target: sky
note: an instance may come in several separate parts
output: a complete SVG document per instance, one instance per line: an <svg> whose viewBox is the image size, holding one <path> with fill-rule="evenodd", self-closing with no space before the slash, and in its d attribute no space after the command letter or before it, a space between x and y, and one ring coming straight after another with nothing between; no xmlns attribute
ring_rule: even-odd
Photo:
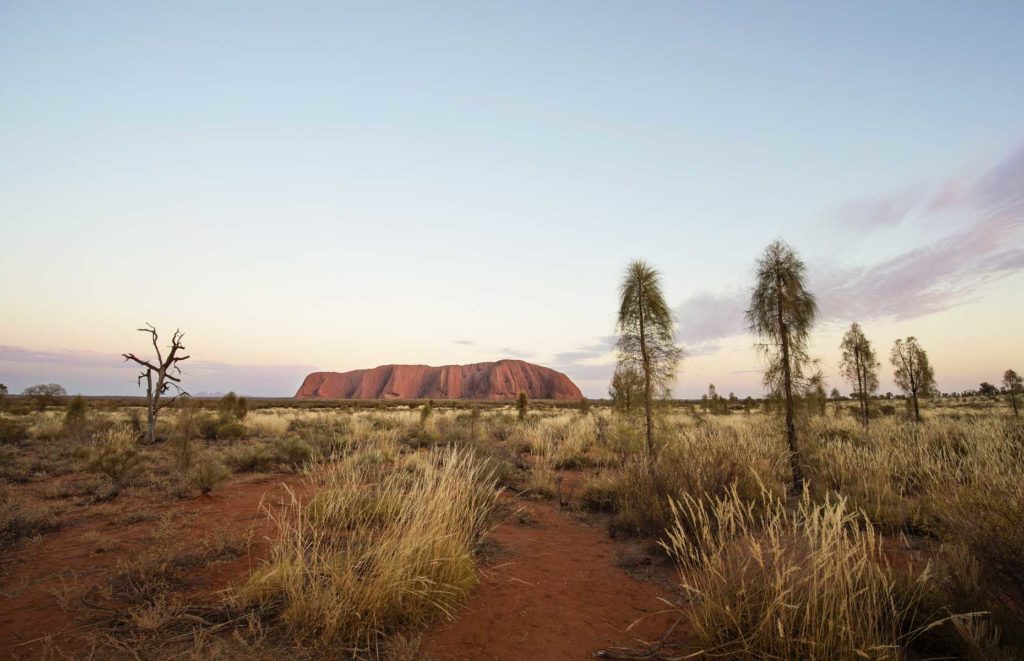
<svg viewBox="0 0 1024 661"><path fill-rule="evenodd" d="M956 391L999 380L1005 368L1024 369L1020 330L1024 320L1024 2L787 3L740 2L134 3L0 3L0 377L13 393L37 382L56 382L83 394L138 394L134 370L120 363L120 352L147 350L142 324L186 332L188 390L291 396L309 371L358 369L391 363L453 364L519 357L566 372L590 397L604 396L615 359L612 347L618 283L629 260L643 258L658 268L687 353L674 394L697 397L713 382L721 393L761 394L760 361L742 321L758 255L775 237L786 239L803 258L822 312L810 346L832 386L848 391L837 375L841 332L858 320L883 357L881 391L894 390L887 355L894 339L914 334L929 353L941 391Z"/></svg>

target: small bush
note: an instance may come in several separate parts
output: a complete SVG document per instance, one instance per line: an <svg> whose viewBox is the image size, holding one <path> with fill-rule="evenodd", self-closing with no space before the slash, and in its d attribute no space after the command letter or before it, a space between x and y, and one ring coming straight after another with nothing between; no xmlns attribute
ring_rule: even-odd
<svg viewBox="0 0 1024 661"><path fill-rule="evenodd" d="M0 443L5 444L19 444L29 439L29 427L20 421L12 418L0 417Z"/></svg>
<svg viewBox="0 0 1024 661"><path fill-rule="evenodd" d="M133 477L141 462L142 458L137 447L137 437L133 429L128 425L119 425L108 429L89 452L87 464L88 470L106 475L119 487L124 485Z"/></svg>
<svg viewBox="0 0 1024 661"><path fill-rule="evenodd" d="M277 458L280 462L289 466L297 468L310 461L313 455L312 447L307 443L299 438L291 437L287 437L277 441L274 446Z"/></svg>
<svg viewBox="0 0 1024 661"><path fill-rule="evenodd" d="M203 415L198 421L196 426L199 436L205 440L211 441L218 439L218 434L221 424L220 420L216 416L208 415Z"/></svg>
<svg viewBox="0 0 1024 661"><path fill-rule="evenodd" d="M596 512L615 512L618 495L615 480L606 477L592 479L585 484L580 495L580 504L584 509Z"/></svg>
<svg viewBox="0 0 1024 661"><path fill-rule="evenodd" d="M234 472L259 472L267 470L275 466L279 460L276 453L266 445L237 445L230 448L223 453L222 462Z"/></svg>
<svg viewBox="0 0 1024 661"><path fill-rule="evenodd" d="M246 429L242 423L236 422L227 422L221 424L217 427L216 436L217 439L232 440L237 440L245 437Z"/></svg>
<svg viewBox="0 0 1024 661"><path fill-rule="evenodd" d="M80 395L76 395L69 402L66 408L63 422L64 432L71 438L75 440L83 440L87 434L87 410L88 406L85 398Z"/></svg>
<svg viewBox="0 0 1024 661"><path fill-rule="evenodd" d="M203 495L207 495L217 488L230 476L231 472L214 456L206 454L198 460L189 472L189 481L194 487L198 488Z"/></svg>

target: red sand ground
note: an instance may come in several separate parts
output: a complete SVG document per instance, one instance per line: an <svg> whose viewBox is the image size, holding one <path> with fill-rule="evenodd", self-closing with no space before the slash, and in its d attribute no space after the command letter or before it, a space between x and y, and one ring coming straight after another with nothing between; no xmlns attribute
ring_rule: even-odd
<svg viewBox="0 0 1024 661"><path fill-rule="evenodd" d="M500 547L492 566L484 567L480 584L453 621L424 636L422 654L437 661L532 660L590 659L593 651L614 647L636 647L638 640L657 641L677 618L676 614L662 612L668 607L658 598L671 596L669 568L656 565L647 568L656 580L640 580L628 574L619 561L639 554L634 548L611 540L604 529L580 521L569 513L558 510L558 504L511 501L512 507L528 506L537 524L522 526L513 515L496 527L489 539Z"/></svg>
<svg viewBox="0 0 1024 661"><path fill-rule="evenodd" d="M117 571L118 565L145 550L149 537L165 517L170 521L170 536L180 542L180 550L193 549L221 533L244 537L251 533L252 543L249 554L231 560L218 562L194 571L187 592L191 594L215 592L244 577L267 549L266 537L270 530L268 519L260 510L260 502L279 503L287 497L284 484L301 489L299 477L277 475L232 480L219 492L192 500L176 501L136 498L98 505L38 542L30 543L0 559L0 658L38 658L45 648L44 637L52 635L56 645L66 651L78 648L73 634L82 623L74 606L67 612L61 608L59 594L80 594L90 586L101 586ZM159 518L124 524L123 518L133 512L151 513ZM97 536L113 549L97 553Z"/></svg>
<svg viewBox="0 0 1024 661"><path fill-rule="evenodd" d="M505 498L513 512L492 531L479 585L454 620L424 634L422 654L437 661L508 659L586 659L596 649L637 646L640 640L658 640L677 618L658 598L672 595L670 567L644 564L645 555L634 546L609 539L603 527L582 521L552 503ZM122 563L143 551L160 522L170 520L170 538L180 541L183 550L223 533L251 537L250 553L194 570L182 594L206 597L244 578L266 552L270 526L259 502L279 503L286 497L285 484L301 489L299 477L277 475L236 479L211 496L176 502L138 496L92 506L62 528L0 559L0 658L38 658L46 649L43 638L51 635L64 652L86 651L74 636L85 615L80 604L66 611L61 608L59 594L81 594L85 587L104 585ZM130 512L149 512L156 516L134 523L122 522ZM632 565L651 579L639 580L623 568ZM519 507L529 511L528 524L519 523ZM113 549L97 553L98 536Z"/></svg>

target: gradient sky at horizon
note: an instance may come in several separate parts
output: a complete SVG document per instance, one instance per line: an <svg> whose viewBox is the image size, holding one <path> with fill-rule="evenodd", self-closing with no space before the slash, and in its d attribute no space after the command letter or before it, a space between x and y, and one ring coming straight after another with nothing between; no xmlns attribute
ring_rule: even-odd
<svg viewBox="0 0 1024 661"><path fill-rule="evenodd" d="M930 353L942 391L962 390L1024 368L1019 332L1024 322L1024 4L1019 2L795 3L718 2L324 3L4 3L0 3L0 377L13 391L51 380L86 394L136 394L134 371L118 363L119 352L145 350L142 322L187 331L192 391L292 395L308 370L349 370L387 363L448 364L519 357L564 371L590 396L604 396L613 358L610 347L619 279L628 260L642 257L660 269L688 352L675 393L690 398L715 383L721 393L760 394L759 360L741 319L757 255L771 239L782 236L803 255L823 311L812 349L837 387L838 340L849 321L859 320L883 357L882 391L894 390L886 357L894 338L915 334Z"/></svg>

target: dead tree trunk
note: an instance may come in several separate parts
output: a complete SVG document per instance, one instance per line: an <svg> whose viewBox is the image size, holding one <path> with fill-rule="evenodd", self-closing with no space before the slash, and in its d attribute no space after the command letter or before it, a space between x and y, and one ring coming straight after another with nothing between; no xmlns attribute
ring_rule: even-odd
<svg viewBox="0 0 1024 661"><path fill-rule="evenodd" d="M155 362L141 359L130 353L122 354L125 361L133 361L143 368L137 379L139 386L145 380L147 387L146 395L147 407L147 422L146 441L151 444L155 442L155 432L158 414L161 409L174 403L179 396L190 396L180 385L181 370L178 364L191 356L179 356L178 353L185 350L182 340L184 334L179 329L174 332L168 354L164 357L158 344L158 333L152 325L146 323L146 328L139 328L139 332L149 332L156 355ZM172 388L176 393L168 399L161 399Z"/></svg>

